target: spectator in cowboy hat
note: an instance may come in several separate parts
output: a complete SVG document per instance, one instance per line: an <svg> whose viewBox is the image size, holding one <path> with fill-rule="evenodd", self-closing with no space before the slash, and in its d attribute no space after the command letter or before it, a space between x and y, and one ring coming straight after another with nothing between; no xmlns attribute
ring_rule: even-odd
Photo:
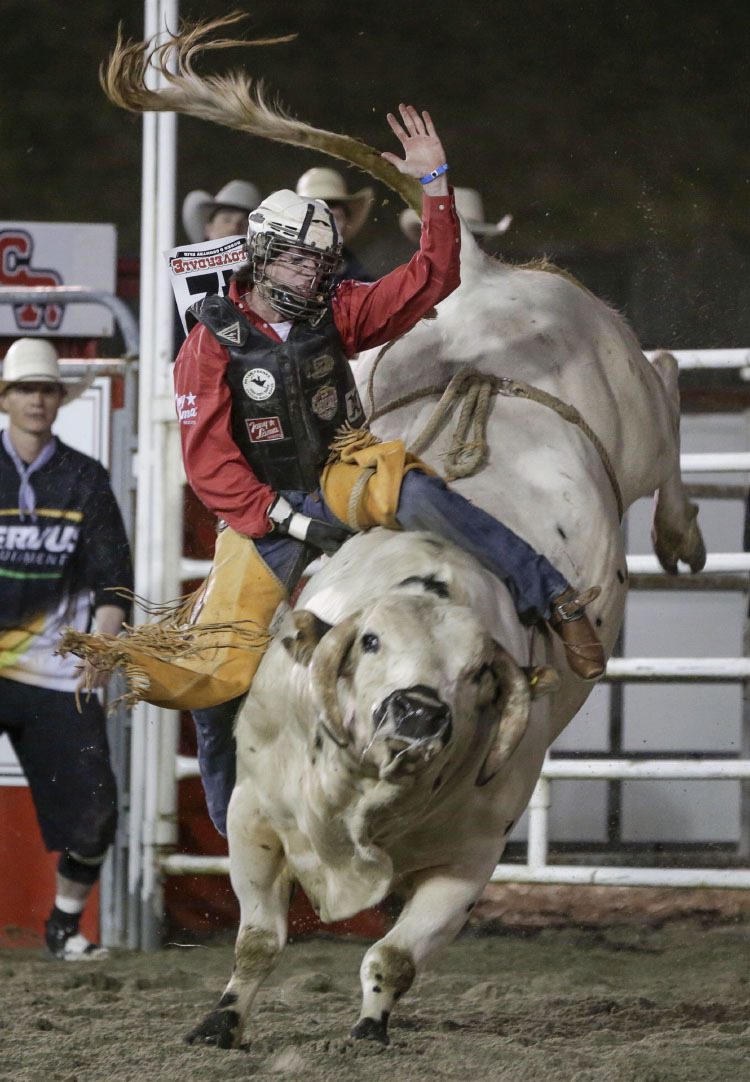
<svg viewBox="0 0 750 1082"><path fill-rule="evenodd" d="M195 190L188 193L183 202L182 211L182 224L191 244L207 240L214 240L233 235L246 235L248 214L261 202L260 192L254 184L241 180L230 180L213 197L205 190Z"/></svg>
<svg viewBox="0 0 750 1082"><path fill-rule="evenodd" d="M69 402L80 396L93 384L94 374L79 378L75 378L61 375L58 359L57 351L51 343L42 339L22 338L15 341L8 351L2 366L2 378L0 378L0 411L7 412L2 399L8 389L27 390L33 392L36 388L30 385L50 385L60 391L60 404Z"/></svg>
<svg viewBox="0 0 750 1082"><path fill-rule="evenodd" d="M58 411L80 395L93 379L69 379L61 374L56 348L43 338L18 338L5 355L0 383L0 409L8 420L0 435L0 513L4 527L0 550L0 733L8 736L27 779L46 849L59 854L54 902L44 929L48 952L61 962L102 958L107 952L81 935L79 921L116 831L117 795L106 732L104 710L97 695L78 695L82 688L105 688L109 676L74 658L56 654L61 628L71 624L84 633L92 624L100 633L118 635L129 605L118 591L132 591L130 553L122 518L105 469L99 462L63 443L52 431Z"/></svg>
<svg viewBox="0 0 750 1082"><path fill-rule="evenodd" d="M352 194L348 193L344 177L336 170L326 167L312 167L297 180L296 193L306 198L322 199L332 212L343 243L342 255L343 265L339 279L353 279L367 282L374 281L373 277L362 265L348 246L367 220L374 200L374 190L370 187L366 187Z"/></svg>
<svg viewBox="0 0 750 1082"><path fill-rule="evenodd" d="M484 220L484 210L481 196L475 189L456 187L454 191L456 209L482 248L484 238L495 237L507 231L513 217L508 213L498 222L489 223ZM405 236L416 245L418 245L421 231L421 220L411 208L405 208L399 216L399 225Z"/></svg>

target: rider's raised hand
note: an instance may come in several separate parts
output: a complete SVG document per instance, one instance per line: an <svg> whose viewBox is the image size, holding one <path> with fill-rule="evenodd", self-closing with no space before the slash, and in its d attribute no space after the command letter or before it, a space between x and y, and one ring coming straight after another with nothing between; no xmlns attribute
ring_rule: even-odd
<svg viewBox="0 0 750 1082"><path fill-rule="evenodd" d="M448 193L447 181L444 173L447 168L445 153L428 112L423 110L421 116L413 106L400 104L401 123L392 112L387 115L388 123L403 146L405 155L403 159L390 152L383 152L381 156L395 166L400 172L421 180L429 195L439 195Z"/></svg>

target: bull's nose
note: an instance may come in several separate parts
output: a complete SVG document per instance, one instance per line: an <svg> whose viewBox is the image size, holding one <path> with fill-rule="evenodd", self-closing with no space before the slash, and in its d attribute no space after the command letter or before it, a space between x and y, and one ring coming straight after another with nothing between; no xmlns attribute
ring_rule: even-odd
<svg viewBox="0 0 750 1082"><path fill-rule="evenodd" d="M396 690L386 697L376 709L373 718L378 729L387 722L394 733L403 738L416 741L434 738L446 733L450 726L451 717L449 708L438 696L435 690L423 685L417 685L411 688Z"/></svg>

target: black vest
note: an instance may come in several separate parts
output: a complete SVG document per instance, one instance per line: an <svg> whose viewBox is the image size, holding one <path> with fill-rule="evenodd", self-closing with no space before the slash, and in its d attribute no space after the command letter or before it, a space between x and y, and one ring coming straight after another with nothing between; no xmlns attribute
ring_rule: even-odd
<svg viewBox="0 0 750 1082"><path fill-rule="evenodd" d="M327 459L334 434L346 421L355 428L364 425L365 417L353 377L330 311L314 327L306 322L294 322L287 342L275 342L252 324L227 298L211 295L193 305L188 313L208 329L227 350L230 358L225 375L231 394L231 427L234 440L258 479L273 488L312 491L318 487L320 472Z"/></svg>

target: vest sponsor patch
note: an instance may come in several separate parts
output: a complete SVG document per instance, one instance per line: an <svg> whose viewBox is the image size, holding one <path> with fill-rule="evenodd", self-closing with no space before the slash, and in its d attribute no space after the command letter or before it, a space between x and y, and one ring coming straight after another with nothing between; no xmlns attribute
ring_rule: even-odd
<svg viewBox="0 0 750 1082"><path fill-rule="evenodd" d="M239 321L235 321L235 322L216 331L217 337L233 344L240 344L240 326Z"/></svg>
<svg viewBox="0 0 750 1082"><path fill-rule="evenodd" d="M334 358L328 354L323 354L310 360L306 366L308 376L313 379L321 379L330 374L334 368Z"/></svg>
<svg viewBox="0 0 750 1082"><path fill-rule="evenodd" d="M255 401L264 401L272 396L276 387L276 381L271 372L263 368L253 368L244 375L242 382L243 388L248 397Z"/></svg>
<svg viewBox="0 0 750 1082"><path fill-rule="evenodd" d="M336 414L338 403L338 395L335 386L327 385L318 390L313 396L311 402L311 406L314 413L323 420L331 420Z"/></svg>
<svg viewBox="0 0 750 1082"><path fill-rule="evenodd" d="M279 416L251 420L246 419L245 423L250 441L254 443L273 441L283 439L284 435Z"/></svg>

